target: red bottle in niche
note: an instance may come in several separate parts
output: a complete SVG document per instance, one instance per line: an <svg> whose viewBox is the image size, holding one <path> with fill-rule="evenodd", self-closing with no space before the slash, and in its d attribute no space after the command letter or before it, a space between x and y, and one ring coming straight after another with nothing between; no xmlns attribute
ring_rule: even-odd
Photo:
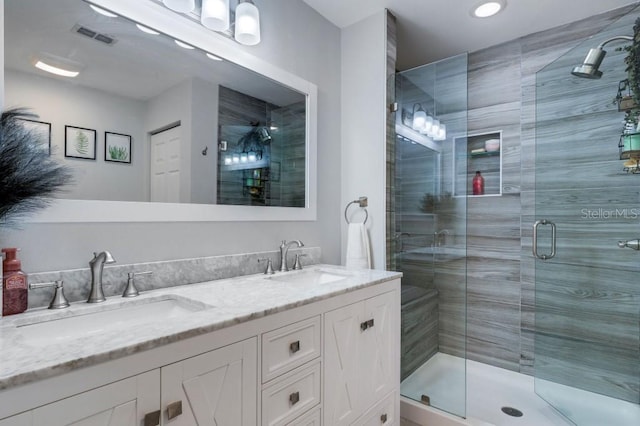
<svg viewBox="0 0 640 426"><path fill-rule="evenodd" d="M480 171L476 171L476 174L472 182L473 191L473 195L484 195L484 179L482 176Z"/></svg>
<svg viewBox="0 0 640 426"><path fill-rule="evenodd" d="M3 248L2 251L6 256L2 264L3 277L2 281L3 303L2 316L17 314L23 312L27 309L27 277L25 273L21 271L21 262L16 258L17 248Z"/></svg>

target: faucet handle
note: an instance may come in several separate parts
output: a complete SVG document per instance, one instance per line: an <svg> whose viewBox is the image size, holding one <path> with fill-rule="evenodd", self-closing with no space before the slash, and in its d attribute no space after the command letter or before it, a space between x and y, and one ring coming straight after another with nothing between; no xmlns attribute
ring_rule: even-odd
<svg viewBox="0 0 640 426"><path fill-rule="evenodd" d="M29 283L29 289L31 290L43 288L55 287L54 295L49 305L48 309L61 309L69 307L70 305L64 294L63 285L63 280L57 280L53 282L37 283Z"/></svg>
<svg viewBox="0 0 640 426"><path fill-rule="evenodd" d="M272 266L272 262L271 259L265 258L260 258L262 259L258 259L258 262L266 261L267 263L267 265L264 274L273 275L275 272Z"/></svg>
<svg viewBox="0 0 640 426"><path fill-rule="evenodd" d="M300 261L300 257L305 257L308 255L306 254L296 254L295 256L295 260L293 268L295 270L301 270L303 269L302 265Z"/></svg>
<svg viewBox="0 0 640 426"><path fill-rule="evenodd" d="M153 273L152 271L145 271L143 272L129 272L128 275L127 285L123 293L122 297L135 297L139 295L139 292L134 282L135 276L144 275L149 275Z"/></svg>

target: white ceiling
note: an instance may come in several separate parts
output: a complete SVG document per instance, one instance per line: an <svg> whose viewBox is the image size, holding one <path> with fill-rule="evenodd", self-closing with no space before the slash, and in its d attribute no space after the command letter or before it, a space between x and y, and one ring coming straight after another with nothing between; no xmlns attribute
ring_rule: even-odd
<svg viewBox="0 0 640 426"><path fill-rule="evenodd" d="M387 8L398 18L398 70L404 70L465 52L472 52L526 35L575 21L633 3L631 0L506 0L506 8L496 16L486 19L473 18L470 14L472 7L480 3L480 0L302 0L340 28L344 28Z"/></svg>

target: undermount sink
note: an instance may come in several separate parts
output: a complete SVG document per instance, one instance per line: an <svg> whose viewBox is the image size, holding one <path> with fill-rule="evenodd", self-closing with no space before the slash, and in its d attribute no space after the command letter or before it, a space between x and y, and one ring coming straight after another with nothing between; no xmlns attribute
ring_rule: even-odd
<svg viewBox="0 0 640 426"><path fill-rule="evenodd" d="M349 278L350 274L342 274L338 272L319 270L309 270L311 271L293 272L285 273L281 275L276 275L266 278L271 280L289 283L314 284L325 284L340 281Z"/></svg>
<svg viewBox="0 0 640 426"><path fill-rule="evenodd" d="M77 338L84 338L112 330L119 329L126 333L131 332L133 326L174 319L212 307L194 300L172 295L160 299L156 298L129 301L113 306L99 306L83 307L72 315L59 318L40 318L35 322L17 325L17 329L27 342L34 343L39 345L55 343Z"/></svg>

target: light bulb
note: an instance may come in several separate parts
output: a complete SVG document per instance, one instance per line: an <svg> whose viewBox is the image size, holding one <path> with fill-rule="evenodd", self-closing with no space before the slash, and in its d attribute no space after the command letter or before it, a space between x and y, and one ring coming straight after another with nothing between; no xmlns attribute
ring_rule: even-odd
<svg viewBox="0 0 640 426"><path fill-rule="evenodd" d="M256 153L252 151L248 152L248 161L251 162L255 162L257 159Z"/></svg>
<svg viewBox="0 0 640 426"><path fill-rule="evenodd" d="M201 24L205 27L215 31L225 31L230 27L229 16L229 0L202 0Z"/></svg>
<svg viewBox="0 0 640 426"><path fill-rule="evenodd" d="M233 154L232 161L235 165L236 164L240 162L240 156L237 154Z"/></svg>
<svg viewBox="0 0 640 426"><path fill-rule="evenodd" d="M232 160L231 156L227 155L225 155L224 158L224 163L225 165L229 165L232 164Z"/></svg>
<svg viewBox="0 0 640 426"><path fill-rule="evenodd" d="M236 9L235 28L235 32L234 36L236 41L244 45L255 45L259 43L261 38L260 33L260 21L259 12L256 6L249 2L239 3Z"/></svg>
<svg viewBox="0 0 640 426"><path fill-rule="evenodd" d="M242 163L246 163L248 161L248 157L247 153L241 153L240 156L240 162Z"/></svg>

